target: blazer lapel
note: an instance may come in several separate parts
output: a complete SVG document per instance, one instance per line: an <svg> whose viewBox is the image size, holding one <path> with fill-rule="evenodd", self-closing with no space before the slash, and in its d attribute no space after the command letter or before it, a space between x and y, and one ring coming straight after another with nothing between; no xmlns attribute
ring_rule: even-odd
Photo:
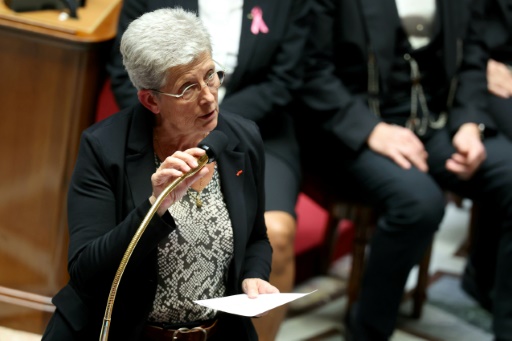
<svg viewBox="0 0 512 341"><path fill-rule="evenodd" d="M251 27L252 21L251 10L256 6L261 7L263 14L263 18L268 25L267 17L270 10L268 3L261 4L256 0L247 0L249 1L244 1L242 23L238 54L237 66L228 85L229 88L235 88L240 81L242 76L245 74L245 70L250 62L251 59L256 51L258 41L257 36L251 32Z"/></svg>
<svg viewBox="0 0 512 341"><path fill-rule="evenodd" d="M220 119L216 130L224 131L228 136L228 145L224 153L219 156L218 163L218 169L220 177L222 189L232 224L234 239L234 268L236 271L236 279L240 273L244 254L246 235L246 220L247 214L244 203L245 199L244 194L244 171L240 175L238 172L246 169L245 164L245 157L243 153L234 151L239 142L235 136L230 134L228 130L224 130L223 125Z"/></svg>
<svg viewBox="0 0 512 341"><path fill-rule="evenodd" d="M367 28L367 43L372 47L375 54L381 80L381 84L385 85L391 70L395 49L395 27L400 22L394 0L361 0L363 19Z"/></svg>
<svg viewBox="0 0 512 341"><path fill-rule="evenodd" d="M147 199L151 196L152 188L150 180L150 176L155 172L156 167L154 159L154 154L153 147L151 143L152 139L152 113L146 110L140 103L136 108L130 130L126 159L126 168L127 176L131 191L132 198L135 206Z"/></svg>

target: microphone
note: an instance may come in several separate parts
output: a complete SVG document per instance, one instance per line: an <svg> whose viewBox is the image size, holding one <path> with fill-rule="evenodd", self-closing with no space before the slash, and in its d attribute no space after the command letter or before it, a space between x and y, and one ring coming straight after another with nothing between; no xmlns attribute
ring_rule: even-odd
<svg viewBox="0 0 512 341"><path fill-rule="evenodd" d="M226 148L228 141L227 135L219 130L214 130L203 139L197 146L205 150L208 157L208 163L215 161L218 157Z"/></svg>
<svg viewBox="0 0 512 341"><path fill-rule="evenodd" d="M197 146L205 150L205 154L198 158L198 166L175 180L165 188L155 201L140 225L127 248L119 266L113 281L108 299L100 335L100 341L107 341L111 322L111 316L114 302L118 287L122 276L133 251L152 218L160 206L165 197L171 193L183 180L195 174L207 164L217 160L221 153L226 149L228 141L226 134L220 131L214 130L207 135Z"/></svg>
<svg viewBox="0 0 512 341"><path fill-rule="evenodd" d="M166 196L185 179L195 174L200 170L208 163L215 161L222 152L223 152L227 145L228 139L224 133L220 131L211 131L198 145L198 147L203 149L207 152L197 159L198 165L196 168L192 169L175 180L165 189L162 193L159 197L162 196L162 200ZM158 197L156 203L158 201Z"/></svg>

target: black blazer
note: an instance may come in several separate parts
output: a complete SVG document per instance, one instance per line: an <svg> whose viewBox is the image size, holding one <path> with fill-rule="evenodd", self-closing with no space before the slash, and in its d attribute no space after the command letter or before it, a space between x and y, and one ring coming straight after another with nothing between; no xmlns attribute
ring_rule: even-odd
<svg viewBox="0 0 512 341"><path fill-rule="evenodd" d="M239 47L238 64L226 87L226 94L220 106L221 110L226 110L237 113L258 123L264 142L279 139L279 143L266 143L266 147L292 165L296 165L293 170L297 169L298 150L293 141L294 137L285 132L284 126L291 123L286 110L293 98L291 93L300 87L302 80L301 63L309 29L307 20L310 9L310 0L244 0L243 9L243 17ZM180 7L198 13L198 0L125 0L120 15L117 36L107 68L111 78L113 92L117 102L122 108L137 102L136 90L131 83L122 63L122 57L119 51L120 38L130 22L144 13L165 7ZM256 35L250 32L251 21L250 17L251 9L256 6L261 7L264 20L270 31L266 34L260 33Z"/></svg>
<svg viewBox="0 0 512 341"><path fill-rule="evenodd" d="M78 157L68 193L69 247L68 269L71 281L52 299L57 309L47 329L44 340L92 340L98 338L112 281L125 251L133 236L150 207L149 198L152 192L150 178L156 169L152 144L153 114L139 104L110 117L83 131ZM264 203L263 180L264 160L263 147L257 125L237 115L222 112L216 129L225 133L230 139L226 150L218 159L218 168L224 196L232 223L234 236L234 253L227 284L227 295L242 293L241 283L244 278L261 278L267 280L270 272L271 252L264 221ZM114 306L109 340L138 340L149 312L156 291L157 249L158 242L176 228L171 215L165 214L163 219L155 215L135 248L119 286ZM232 316L243 339L254 339L256 334L249 319Z"/></svg>
<svg viewBox="0 0 512 341"><path fill-rule="evenodd" d="M512 2L507 0L478 0L473 3L471 14L471 21L465 42L464 55L460 76L460 83L456 99L456 110L465 112L473 117L485 115L488 109L487 104L488 99L487 80L486 76L487 62L491 57L500 61L500 56L493 56L498 49L508 43L512 42ZM485 122L487 128L496 128L494 122ZM511 54L506 62L510 63L512 56ZM510 52L512 47L509 47Z"/></svg>
<svg viewBox="0 0 512 341"><path fill-rule="evenodd" d="M365 142L370 133L380 120L369 108L367 102L368 59L370 50L374 53L379 75L379 84L382 91L388 90L393 59L395 55L395 34L394 29L400 22L395 0L317 0L314 6L314 15L309 50L307 79L299 95L311 109L327 113L325 117L318 116L314 119L323 119L328 130L332 132L351 150L358 150ZM436 1L441 20L444 55L443 82L450 82L457 69L457 60L462 55L456 50L465 33L469 15L469 0ZM457 127L466 119L457 117L451 121Z"/></svg>

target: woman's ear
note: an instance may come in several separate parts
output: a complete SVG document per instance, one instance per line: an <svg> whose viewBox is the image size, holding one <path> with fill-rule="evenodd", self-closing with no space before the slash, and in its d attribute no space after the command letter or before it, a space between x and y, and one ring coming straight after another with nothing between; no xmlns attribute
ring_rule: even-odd
<svg viewBox="0 0 512 341"><path fill-rule="evenodd" d="M144 89L137 92L138 98L142 105L155 114L161 113L160 112L159 103L154 99L156 99L155 94L150 90Z"/></svg>

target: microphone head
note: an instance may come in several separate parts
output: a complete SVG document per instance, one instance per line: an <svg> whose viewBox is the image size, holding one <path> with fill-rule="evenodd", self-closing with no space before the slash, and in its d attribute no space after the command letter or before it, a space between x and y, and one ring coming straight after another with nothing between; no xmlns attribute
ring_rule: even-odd
<svg viewBox="0 0 512 341"><path fill-rule="evenodd" d="M198 147L204 149L208 157L208 163L215 161L219 156L227 147L228 139L227 135L221 131L213 130L198 144Z"/></svg>

